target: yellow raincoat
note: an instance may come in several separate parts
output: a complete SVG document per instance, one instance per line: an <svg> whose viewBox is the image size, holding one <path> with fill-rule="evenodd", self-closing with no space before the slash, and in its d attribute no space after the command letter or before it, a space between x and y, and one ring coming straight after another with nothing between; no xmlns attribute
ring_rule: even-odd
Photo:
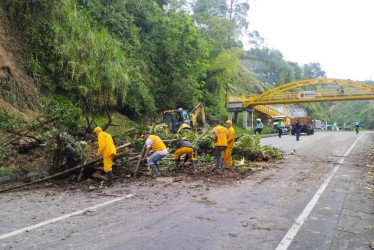
<svg viewBox="0 0 374 250"><path fill-rule="evenodd" d="M217 134L217 141L213 144L216 146L227 146L227 132L226 128L223 127L219 125L214 128Z"/></svg>
<svg viewBox="0 0 374 250"><path fill-rule="evenodd" d="M112 139L111 135L105 132L101 131L98 135L98 146L99 144L98 154L103 156L104 170L105 173L112 171L112 161L116 154L116 148Z"/></svg>
<svg viewBox="0 0 374 250"><path fill-rule="evenodd" d="M231 168L232 166L232 151L234 146L235 138L235 131L232 126L226 130L228 131L227 148L222 152L222 156L225 163L228 168Z"/></svg>

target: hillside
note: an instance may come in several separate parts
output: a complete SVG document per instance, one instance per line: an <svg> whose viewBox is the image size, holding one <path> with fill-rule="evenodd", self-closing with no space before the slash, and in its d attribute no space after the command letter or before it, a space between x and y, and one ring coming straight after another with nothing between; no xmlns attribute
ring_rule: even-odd
<svg viewBox="0 0 374 250"><path fill-rule="evenodd" d="M26 59L20 55L24 55L25 48L21 46L22 42L19 35L11 24L4 11L0 7L0 105L8 110L14 108L10 108L10 104L21 109L27 109L34 108L39 101L39 92L32 78L27 73L25 66Z"/></svg>
<svg viewBox="0 0 374 250"><path fill-rule="evenodd" d="M181 107L191 109L202 100L205 104L210 118L225 116L225 94L256 94L288 82L311 78L322 77L325 73L317 62L303 65L285 60L280 51L263 47L256 47L248 51L244 51L237 35L243 31L247 25L240 16L248 10L249 6L237 4L243 10L235 14L234 22L228 19L222 9L208 8L204 5L204 1L196 1L192 7L192 13L184 11L183 1L176 1L177 5L169 5L169 1L147 1L140 4L135 0L92 1L68 0L56 3L38 0L32 2L24 0L17 1L5 0L1 2L0 19L0 99L18 109L38 109L40 103L53 99L63 103L69 103L80 109L88 124L96 116L107 116L110 124L110 114L116 112L138 121L147 121L155 119L160 111ZM328 104L302 104L307 109L309 114L320 119L328 120ZM227 6L227 14L231 9Z"/></svg>

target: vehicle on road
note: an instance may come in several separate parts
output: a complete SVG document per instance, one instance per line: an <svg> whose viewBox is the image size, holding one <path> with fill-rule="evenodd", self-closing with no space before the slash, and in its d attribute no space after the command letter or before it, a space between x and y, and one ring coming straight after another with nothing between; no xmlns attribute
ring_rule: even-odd
<svg viewBox="0 0 374 250"><path fill-rule="evenodd" d="M289 117L285 116L274 116L271 118L272 124L272 133L278 133L278 129L277 125L279 121L281 122L282 126L282 132L289 132L291 130L290 119Z"/></svg>
<svg viewBox="0 0 374 250"><path fill-rule="evenodd" d="M299 120L301 124L301 133L305 133L308 135L313 135L314 133L314 126L311 117L292 117L290 120L292 128L291 131L291 135L295 135L296 133L296 128L295 124L297 120Z"/></svg>
<svg viewBox="0 0 374 250"><path fill-rule="evenodd" d="M320 120L313 119L313 125L315 130L322 130L322 121Z"/></svg>

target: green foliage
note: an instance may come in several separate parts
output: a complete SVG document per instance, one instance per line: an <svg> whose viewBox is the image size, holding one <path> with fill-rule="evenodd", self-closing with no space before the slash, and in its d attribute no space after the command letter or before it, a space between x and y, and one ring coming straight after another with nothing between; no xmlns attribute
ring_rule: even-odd
<svg viewBox="0 0 374 250"><path fill-rule="evenodd" d="M214 59L218 55L223 51L235 47L243 47L239 39L239 38L244 28L245 31L249 24L246 20L246 15L249 8L249 3L232 0L230 6L226 0L198 0L193 3L193 16L198 26L200 27L203 34L206 39L212 41L213 47L212 55Z"/></svg>
<svg viewBox="0 0 374 250"><path fill-rule="evenodd" d="M267 146L263 146L262 149L265 153L267 155L274 159L282 159L283 157L283 156L279 151L277 148L271 146L265 145Z"/></svg>
<svg viewBox="0 0 374 250"><path fill-rule="evenodd" d="M206 154L213 155L214 149L214 140L211 138L208 137L203 140L199 141L197 144L197 150L200 152L205 152Z"/></svg>
<svg viewBox="0 0 374 250"><path fill-rule="evenodd" d="M49 159L51 165L49 171L51 173L59 172L64 168L70 168L75 166L84 159L86 159L87 152L86 147L87 143L84 141L80 141L75 137L65 132L51 131L47 131L44 136L46 141L44 149L44 154L45 158Z"/></svg>
<svg viewBox="0 0 374 250"><path fill-rule="evenodd" d="M26 57L29 59L27 63L28 70L31 75L38 84L40 88L44 88L44 90L52 90L54 86L53 82L59 74L59 70L56 66L57 58L54 48L55 35L52 26L53 22L53 11L56 7L56 2L52 1L37 0L33 1L23 0L5 0L0 2L1 6L5 9L10 19L14 24L24 35L24 42L28 45L27 49L29 53Z"/></svg>
<svg viewBox="0 0 374 250"><path fill-rule="evenodd" d="M0 107L0 130L9 131L16 129L14 128L19 128L23 127L26 123L23 115L18 114L14 114L8 113L5 109Z"/></svg>
<svg viewBox="0 0 374 250"><path fill-rule="evenodd" d="M251 159L255 158L261 153L260 136L255 136L255 137L247 135L239 139L239 141L235 143L234 152L234 154L238 155L241 157L245 157L246 159L250 158Z"/></svg>
<svg viewBox="0 0 374 250"><path fill-rule="evenodd" d="M225 95L228 90L228 84L236 79L238 75L238 69L239 59L241 55L244 55L244 53L241 49L235 48L234 49L226 50L221 53L217 57L212 63L210 67L208 72L204 90L204 101L207 106L211 106L207 109L210 109L210 114L213 115L220 114L222 110L221 109L224 103L221 101L225 100Z"/></svg>
<svg viewBox="0 0 374 250"><path fill-rule="evenodd" d="M187 137L188 140L192 142L193 141L197 139L198 135L198 134L193 131L189 130L185 130L181 136L181 137L183 136Z"/></svg>
<svg viewBox="0 0 374 250"><path fill-rule="evenodd" d="M282 158L282 156L280 152L275 148L270 146L263 146L263 148L260 144L260 140L261 136L258 135L254 137L252 136L247 135L239 139L239 141L235 143L235 146L233 152L236 158L243 158L249 160L253 160L257 158L263 154L268 155L269 157L278 159Z"/></svg>
<svg viewBox="0 0 374 250"><path fill-rule="evenodd" d="M366 101L344 102L336 102L331 110L330 116L332 120L336 121L339 126L343 126L344 123L347 128L348 126L353 127L354 121L360 121L360 127L368 129L374 129L374 115L373 117L374 109L374 101L370 100L371 101Z"/></svg>
<svg viewBox="0 0 374 250"><path fill-rule="evenodd" d="M39 87L50 96L60 95L76 104L87 117L115 110L134 119L152 119L157 111L182 107L190 110L201 100L205 102L208 116L215 116L226 113L225 104L225 94L233 93L246 94L260 93L276 85L311 77L319 77L323 75L319 64L311 63L301 67L296 63L286 61L280 51L263 47L264 41L257 31L250 34L254 48L244 55L240 38L248 26L246 17L249 7L247 2L235 0L197 0L187 7L188 3L178 0L150 0L146 1L130 0L68 0L64 1L24 0L5 0L0 3L23 35L29 52L28 71L37 82ZM309 108L314 115L325 118L325 114L319 115L322 105ZM188 13L185 9L192 10L192 14Z"/></svg>
<svg viewBox="0 0 374 250"><path fill-rule="evenodd" d="M0 177L7 176L15 176L23 174L23 173L22 169L17 166L12 166L14 165L7 167L0 167Z"/></svg>
<svg viewBox="0 0 374 250"><path fill-rule="evenodd" d="M301 70L297 63L288 62L284 60L283 55L280 51L267 48L266 46L261 48L255 48L248 51L246 56L247 60L254 61L250 67L251 70L256 73L259 80L264 83L275 85L282 85L282 84L302 79Z"/></svg>
<svg viewBox="0 0 374 250"><path fill-rule="evenodd" d="M321 69L320 63L311 63L303 65L303 73L306 79L310 79L321 78L326 77L325 73L326 72Z"/></svg>
<svg viewBox="0 0 374 250"><path fill-rule="evenodd" d="M317 119L326 121L329 120L328 115L328 109L325 104L319 103L307 103L305 104L299 104L307 110L308 116L312 117L313 119Z"/></svg>
<svg viewBox="0 0 374 250"><path fill-rule="evenodd" d="M121 44L110 36L104 29L100 29L92 26L89 16L82 10L77 9L73 0L63 2L60 11L56 14L59 21L53 26L56 34L56 50L59 56L59 66L65 74L65 78L61 82L59 90L70 96L72 100L80 103L86 113L93 113L104 107L122 105L126 94L127 84L127 70L125 56L121 48Z"/></svg>
<svg viewBox="0 0 374 250"><path fill-rule="evenodd" d="M208 42L202 39L196 28L194 27L192 18L187 13L183 12L173 13L166 16L161 24L158 28L157 33L158 34L155 38L159 43L159 55L154 63L158 65L158 70L157 75L160 79L153 84L154 92L155 96L161 97L157 101L157 106L163 109L182 107L190 109L195 106L202 97L202 91L203 83L198 80L205 75L207 69L210 50L210 46Z"/></svg>
<svg viewBox="0 0 374 250"><path fill-rule="evenodd" d="M200 162L204 162L209 163L214 161L214 156L210 154L207 154L203 153L198 155L198 159Z"/></svg>
<svg viewBox="0 0 374 250"><path fill-rule="evenodd" d="M55 99L46 99L40 111L39 116L41 120L52 121L54 130L60 132L66 132L72 135L78 135L79 129L83 122L82 117L82 111L75 105L70 102L63 101L62 99L57 98Z"/></svg>

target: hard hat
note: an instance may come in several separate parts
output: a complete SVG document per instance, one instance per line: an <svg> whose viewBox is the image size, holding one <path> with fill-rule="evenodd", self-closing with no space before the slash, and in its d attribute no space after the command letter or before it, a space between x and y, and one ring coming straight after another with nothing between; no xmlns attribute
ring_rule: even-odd
<svg viewBox="0 0 374 250"><path fill-rule="evenodd" d="M101 127L95 127L94 130L94 132L101 132L102 131Z"/></svg>
<svg viewBox="0 0 374 250"><path fill-rule="evenodd" d="M140 136L143 137L146 135L150 134L150 132L148 131L143 131L142 135Z"/></svg>
<svg viewBox="0 0 374 250"><path fill-rule="evenodd" d="M184 136L180 139L183 140L187 140L187 137Z"/></svg>
<svg viewBox="0 0 374 250"><path fill-rule="evenodd" d="M259 122L261 122L261 119L259 118L256 120Z"/></svg>
<svg viewBox="0 0 374 250"><path fill-rule="evenodd" d="M231 120L227 120L225 123L232 125L232 121Z"/></svg>

